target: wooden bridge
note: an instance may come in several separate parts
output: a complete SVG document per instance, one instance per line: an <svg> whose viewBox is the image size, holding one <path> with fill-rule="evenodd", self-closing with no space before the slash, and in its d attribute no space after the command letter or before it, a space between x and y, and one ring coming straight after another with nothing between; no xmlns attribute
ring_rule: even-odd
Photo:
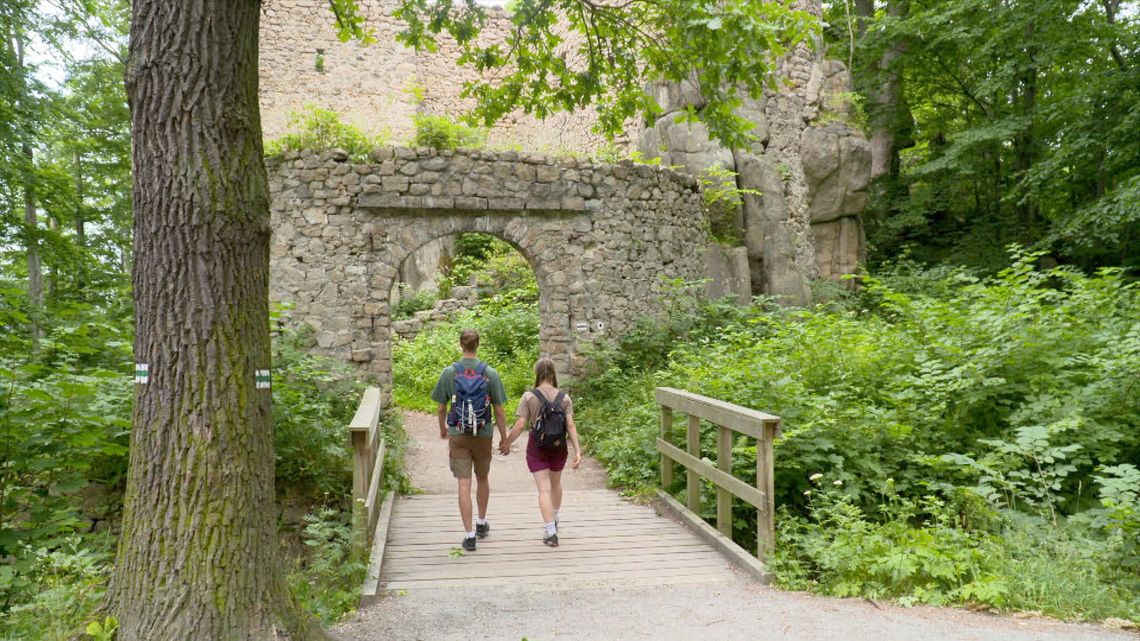
<svg viewBox="0 0 1140 641"><path fill-rule="evenodd" d="M540 545L535 491L492 493L490 537L479 541L476 553L461 553L456 533L457 511L455 493L402 496L381 492L385 445L379 430L380 392L374 388L367 390L350 428L354 457L355 532L358 544L370 549L370 564L360 597L367 603L383 593L423 589L518 584L558 587L708 583L726 580L735 568L766 582L768 576L761 560L772 544L772 441L779 432L780 418L683 391L660 387L655 394L662 412L661 433L655 445L662 456L662 484L672 486L674 463L685 468L685 505L663 489L654 505L639 505L610 490L574 491L560 511L560 548L552 549ZM759 558L731 540L733 497L757 509ZM738 438L757 439L757 480L753 486L732 476L732 448ZM701 479L716 485L717 527L712 527L699 517ZM711 424L717 443L715 464L706 463L699 448L702 424ZM688 415L682 448L674 445L674 412Z"/></svg>

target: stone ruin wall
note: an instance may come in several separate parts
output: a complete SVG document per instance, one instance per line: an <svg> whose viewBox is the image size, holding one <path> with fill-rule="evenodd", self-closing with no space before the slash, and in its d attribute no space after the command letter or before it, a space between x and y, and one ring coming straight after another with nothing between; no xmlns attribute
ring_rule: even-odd
<svg viewBox="0 0 1140 641"><path fill-rule="evenodd" d="M703 100L691 87L677 85L654 88L666 113L651 128L630 127L630 146L695 175L715 163L737 172L737 186L762 192L746 197L736 222L746 247L752 289L796 304L809 301L808 283L815 278L835 278L855 271L866 250L860 215L866 204L870 157L869 145L861 133L848 124L853 114L841 98L850 92L850 76L842 63L827 59L820 49L801 45L780 62L781 89L756 101L747 101L740 113L754 123L757 142L751 149L730 150L709 139L703 125L678 122L679 112L689 104L699 108ZM456 116L469 106L459 95L463 81L474 72L455 66L456 45L443 41L438 52L417 54L394 41L400 23L391 17L395 0L361 0L362 8L379 42L369 46L338 42L332 28L332 16L323 0L264 0L263 7L261 56L261 98L264 130L270 139L286 131L287 113L310 103L333 109L367 132L391 134L396 141L410 139L416 112ZM603 139L589 132L596 120L590 112L557 115L543 122L522 114L513 114L490 130L489 147L560 153L594 154L603 144ZM504 39L509 23L501 10L491 10L487 38ZM796 0L797 7L820 15L820 0ZM409 88L422 85L425 101L417 105ZM414 269L427 271L436 259L426 255ZM318 49L324 53L324 72L314 68ZM424 253L434 256L447 250L439 242Z"/></svg>
<svg viewBox="0 0 1140 641"><path fill-rule="evenodd" d="M394 41L402 23L391 16L398 3L394 0L359 0L368 26L375 29L377 42L368 46L339 42L333 29L334 19L326 0L263 0L260 51L261 106L263 130L269 140L287 132L288 114L310 104L340 112L345 120L374 135L386 135L392 144L408 143L414 131L413 119L418 112L455 118L468 110L472 102L460 98L463 82L475 76L473 69L457 67L458 48L452 40L441 39L438 51L418 53ZM592 113L583 111L570 114L557 114L543 122L522 113L511 114L489 131L488 148L535 151L550 154L595 154L606 142L591 130L596 120ZM501 8L488 8L489 22L482 37L503 42L509 30L509 20ZM424 101L418 105L411 89L415 86L422 88ZM323 52L324 71L316 70L317 52Z"/></svg>
<svg viewBox="0 0 1140 641"><path fill-rule="evenodd" d="M584 346L599 338L620 336L642 318L656 318L661 314L666 279L698 280L706 276L709 241L703 203L695 178L673 171L625 162L613 165L509 151L441 151L397 147L376 150L370 163L353 164L342 151L310 154L289 153L269 161L272 237L270 273L271 301L288 304L290 322L313 327L314 351L350 360L376 376L383 385L390 385L393 324L390 317L390 295L401 266L415 250L437 239L465 232L491 233L513 244L533 267L540 290L540 350L572 377L585 371Z"/></svg>

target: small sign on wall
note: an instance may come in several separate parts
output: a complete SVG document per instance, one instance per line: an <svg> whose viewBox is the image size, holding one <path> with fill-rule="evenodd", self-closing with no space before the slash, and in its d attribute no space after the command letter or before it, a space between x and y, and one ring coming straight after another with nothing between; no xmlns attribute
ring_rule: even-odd
<svg viewBox="0 0 1140 641"><path fill-rule="evenodd" d="M585 332L589 331L589 323L585 321L580 321L575 324L575 330L579 332Z"/></svg>

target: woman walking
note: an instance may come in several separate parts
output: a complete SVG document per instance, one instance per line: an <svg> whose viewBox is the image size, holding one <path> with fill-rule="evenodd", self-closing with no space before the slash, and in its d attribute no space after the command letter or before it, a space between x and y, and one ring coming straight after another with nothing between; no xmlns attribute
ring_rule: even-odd
<svg viewBox="0 0 1140 641"><path fill-rule="evenodd" d="M530 429L526 453L528 469L534 476L539 496L539 507L545 527L544 544L551 547L558 547L557 523L562 497L561 475L568 458L568 442L572 443L576 453L570 467L577 469L583 457L576 426L573 419L573 405L569 396L557 388L557 377L553 360L543 357L535 363L535 388L524 393L517 410L517 419L507 438L500 441L500 454L509 455L511 445L526 427Z"/></svg>

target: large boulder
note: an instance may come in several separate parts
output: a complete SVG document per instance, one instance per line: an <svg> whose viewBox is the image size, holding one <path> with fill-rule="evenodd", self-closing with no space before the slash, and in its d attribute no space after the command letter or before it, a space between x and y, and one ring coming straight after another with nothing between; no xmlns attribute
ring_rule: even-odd
<svg viewBox="0 0 1140 641"><path fill-rule="evenodd" d="M871 157L869 141L845 125L833 124L822 127L810 127L804 130L801 147L801 161L809 191L810 211L812 223L832 221L847 216L859 215L867 205Z"/></svg>
<svg viewBox="0 0 1140 641"><path fill-rule="evenodd" d="M716 164L731 170L734 166L732 153L717 142L710 139L707 128L701 122L687 122L683 119L684 113L676 112L661 116L653 126L644 130L638 142L639 151L647 158L662 158L662 165L676 165L695 177Z"/></svg>
<svg viewBox="0 0 1140 641"><path fill-rule="evenodd" d="M860 220L857 216L848 216L835 220L813 224L811 228L816 252L816 261L822 278L837 280L844 275L856 273L859 265L863 261L865 253L865 238Z"/></svg>
<svg viewBox="0 0 1140 641"><path fill-rule="evenodd" d="M748 250L751 276L754 289L774 297L784 304L802 305L810 302L810 291L803 275L796 267L796 255L800 244L790 224L788 204L785 199L784 180L780 169L770 160L739 149L735 155L738 171L737 184L743 189L757 192L744 194L744 215L745 239Z"/></svg>

